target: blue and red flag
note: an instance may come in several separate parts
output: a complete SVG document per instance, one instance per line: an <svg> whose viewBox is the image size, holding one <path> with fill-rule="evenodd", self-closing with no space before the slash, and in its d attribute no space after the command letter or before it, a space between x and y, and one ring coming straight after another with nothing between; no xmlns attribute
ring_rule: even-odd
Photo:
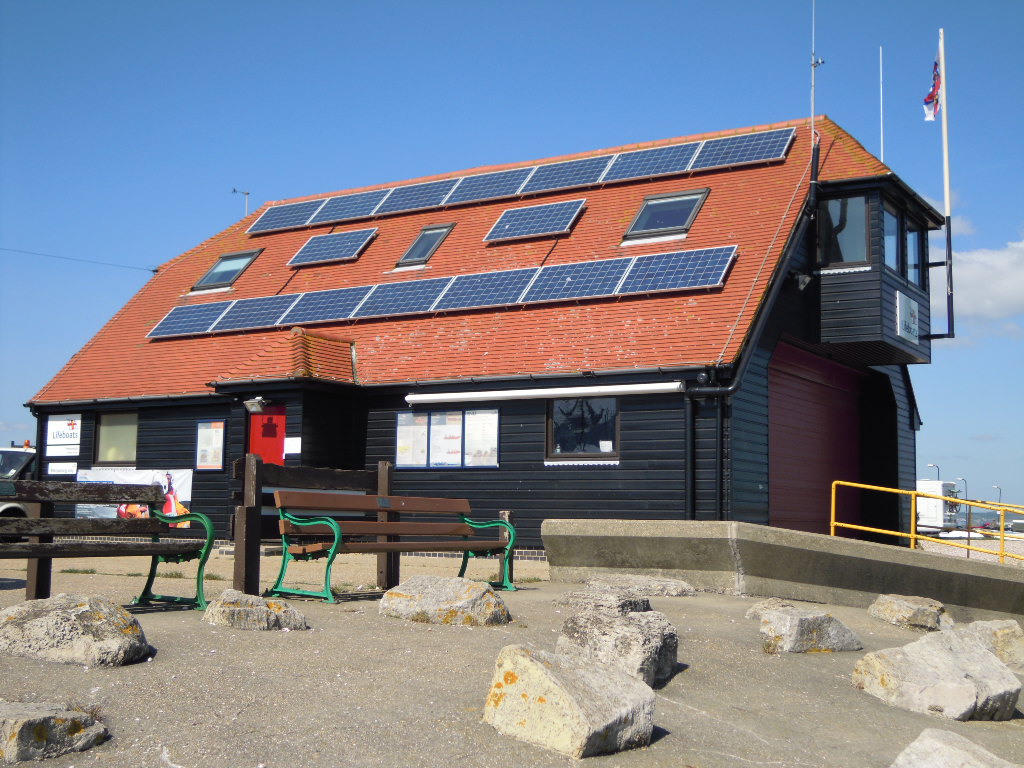
<svg viewBox="0 0 1024 768"><path fill-rule="evenodd" d="M933 80L931 89L924 99L923 107L926 121L934 121L940 109L941 78L939 62L936 60L933 67Z"/></svg>

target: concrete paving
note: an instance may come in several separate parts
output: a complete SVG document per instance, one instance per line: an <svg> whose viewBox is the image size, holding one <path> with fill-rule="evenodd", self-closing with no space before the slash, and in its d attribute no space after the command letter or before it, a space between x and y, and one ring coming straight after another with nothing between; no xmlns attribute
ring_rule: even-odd
<svg viewBox="0 0 1024 768"><path fill-rule="evenodd" d="M477 628L424 625L379 616L375 599L353 598L336 605L296 600L288 601L306 613L312 632L247 632L204 624L198 611L139 612L138 618L157 653L152 661L118 669L88 669L0 656L0 699L67 702L97 709L114 738L89 752L47 761L54 768L95 765L130 768L403 766L422 767L569 766L575 761L502 736L480 720L498 650L511 643L552 651L563 619L556 598L577 585L547 582L544 563L517 564L518 576L529 579L517 593L501 593L516 621L506 626ZM831 606L830 610L862 638L863 652L771 655L763 651L757 621L743 618L756 599L699 592L696 596L651 598L654 609L664 612L680 632L679 671L657 694L655 741L646 749L586 759L595 768L732 768L736 766L886 766L927 727L957 732L1010 762L1024 764L1024 711L1010 721L961 723L895 709L852 687L849 674L863 653L912 641L921 634L872 619L863 608ZM97 559L55 562L54 591L91 591L127 602L140 587L143 561ZM20 561L0 561L0 608L24 599ZM352 556L336 567L336 583L371 583L373 559ZM406 558L402 573L455 573L453 560ZM230 575L231 557L212 559L211 573ZM60 573L70 567L96 568L97 575ZM165 579L157 591L185 586L180 580ZM231 583L211 580L207 586L214 595ZM264 564L265 577L275 573L271 557ZM493 564L482 562L475 567L493 571Z"/></svg>

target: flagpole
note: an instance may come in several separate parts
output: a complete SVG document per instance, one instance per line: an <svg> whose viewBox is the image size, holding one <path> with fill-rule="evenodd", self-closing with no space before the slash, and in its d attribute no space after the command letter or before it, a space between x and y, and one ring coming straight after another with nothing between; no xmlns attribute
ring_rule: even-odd
<svg viewBox="0 0 1024 768"><path fill-rule="evenodd" d="M953 280L952 273L951 199L948 136L948 82L946 69L944 43L944 31L941 27L939 31L940 101L940 110L942 117L942 134L943 154L945 219L946 249L947 328L947 338L954 338Z"/></svg>
<svg viewBox="0 0 1024 768"><path fill-rule="evenodd" d="M884 137L884 96L883 73L883 49L881 45L879 48L879 98L880 120L880 135L881 147L880 160L884 163L885 140Z"/></svg>

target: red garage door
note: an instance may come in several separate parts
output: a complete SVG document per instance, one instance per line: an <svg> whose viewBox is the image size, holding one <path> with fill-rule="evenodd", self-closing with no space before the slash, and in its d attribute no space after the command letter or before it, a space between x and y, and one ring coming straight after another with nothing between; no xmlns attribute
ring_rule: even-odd
<svg viewBox="0 0 1024 768"><path fill-rule="evenodd" d="M834 480L860 481L860 410L862 374L780 342L775 352L769 370L769 520L773 526L827 534L829 527L831 484ZM843 515L846 522L856 523L855 513ZM853 505L843 504L843 509L853 509Z"/></svg>

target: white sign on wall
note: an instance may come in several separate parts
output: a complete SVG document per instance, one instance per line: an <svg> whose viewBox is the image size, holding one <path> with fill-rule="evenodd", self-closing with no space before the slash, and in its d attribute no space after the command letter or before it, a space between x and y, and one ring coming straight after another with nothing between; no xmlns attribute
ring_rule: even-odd
<svg viewBox="0 0 1024 768"><path fill-rule="evenodd" d="M897 290L897 335L914 343L919 343L919 303Z"/></svg>
<svg viewBox="0 0 1024 768"><path fill-rule="evenodd" d="M81 414L48 415L45 456L78 456L80 451L81 431Z"/></svg>

